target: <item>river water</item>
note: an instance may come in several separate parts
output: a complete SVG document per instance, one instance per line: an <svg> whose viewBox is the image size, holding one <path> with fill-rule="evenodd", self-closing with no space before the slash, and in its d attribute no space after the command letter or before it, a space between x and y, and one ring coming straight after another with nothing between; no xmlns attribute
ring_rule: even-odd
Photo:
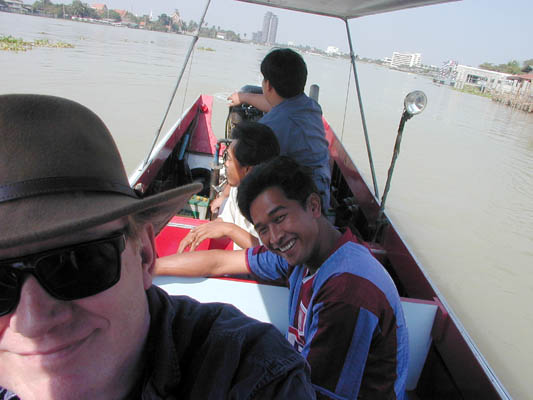
<svg viewBox="0 0 533 400"><path fill-rule="evenodd" d="M514 398L528 398L533 370L530 334L533 330L533 244L533 114L517 111L484 98L457 92L419 76L360 63L358 70L380 193L384 187L405 94L414 89L424 90L428 97L428 109L407 123L388 201L388 212L398 229L497 374ZM80 102L95 111L111 129L130 173L145 156L168 103L191 37L11 14L0 13L0 35L10 35L28 40L44 39L74 44L74 49L38 48L25 52L0 52L0 93L39 93L63 96ZM215 96L213 126L217 136L223 135L227 95L244 84L260 84L259 63L268 50L264 47L205 39L200 39L192 61L192 69L188 69L165 127L170 126L201 92ZM346 95L350 72L349 61L305 54L309 72L308 82L320 85L320 101L326 117L367 180L371 182L359 113L351 79L350 94Z"/></svg>

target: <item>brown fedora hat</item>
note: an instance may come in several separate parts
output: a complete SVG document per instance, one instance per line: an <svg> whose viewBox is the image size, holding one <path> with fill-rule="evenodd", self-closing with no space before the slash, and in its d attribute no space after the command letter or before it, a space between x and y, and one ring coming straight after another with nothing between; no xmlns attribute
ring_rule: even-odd
<svg viewBox="0 0 533 400"><path fill-rule="evenodd" d="M21 94L0 95L0 248L7 248L44 240L100 225L124 216L152 210L154 227L157 233L185 203L190 196L201 189L201 184L191 184L141 199L131 188L118 150L108 129L97 115L85 107L73 101L53 96Z"/></svg>

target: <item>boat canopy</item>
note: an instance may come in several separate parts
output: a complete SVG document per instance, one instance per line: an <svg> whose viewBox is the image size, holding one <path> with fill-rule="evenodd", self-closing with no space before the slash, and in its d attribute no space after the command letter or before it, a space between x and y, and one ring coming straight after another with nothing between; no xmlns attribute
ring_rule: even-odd
<svg viewBox="0 0 533 400"><path fill-rule="evenodd" d="M303 12L326 16L335 17L345 20L376 14L416 7L455 1L460 0L237 0L239 1Z"/></svg>

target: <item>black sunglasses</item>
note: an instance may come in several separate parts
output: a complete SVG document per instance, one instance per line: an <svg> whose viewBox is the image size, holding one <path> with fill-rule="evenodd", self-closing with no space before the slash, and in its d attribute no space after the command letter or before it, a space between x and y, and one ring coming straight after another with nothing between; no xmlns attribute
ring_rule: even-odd
<svg viewBox="0 0 533 400"><path fill-rule="evenodd" d="M13 311L18 304L25 274L32 274L46 291L56 299L69 301L94 295L111 287L119 281L121 268L121 254L124 250L126 242L125 236L122 232L106 238L59 248L17 258L0 261L0 316L5 315Z"/></svg>

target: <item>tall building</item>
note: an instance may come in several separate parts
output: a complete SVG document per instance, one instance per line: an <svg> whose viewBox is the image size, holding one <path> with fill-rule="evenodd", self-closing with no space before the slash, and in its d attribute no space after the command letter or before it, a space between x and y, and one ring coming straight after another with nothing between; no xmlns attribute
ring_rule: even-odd
<svg viewBox="0 0 533 400"><path fill-rule="evenodd" d="M278 16L270 12L267 12L264 17L260 43L274 44L276 41L277 30L278 24Z"/></svg>
<svg viewBox="0 0 533 400"><path fill-rule="evenodd" d="M391 66L398 67L403 66L412 67L416 66L420 66L421 62L421 53L405 53L393 52L391 63Z"/></svg>
<svg viewBox="0 0 533 400"><path fill-rule="evenodd" d="M278 16L273 14L272 17L269 30L268 41L269 44L274 44L276 43L276 39L278 23Z"/></svg>

